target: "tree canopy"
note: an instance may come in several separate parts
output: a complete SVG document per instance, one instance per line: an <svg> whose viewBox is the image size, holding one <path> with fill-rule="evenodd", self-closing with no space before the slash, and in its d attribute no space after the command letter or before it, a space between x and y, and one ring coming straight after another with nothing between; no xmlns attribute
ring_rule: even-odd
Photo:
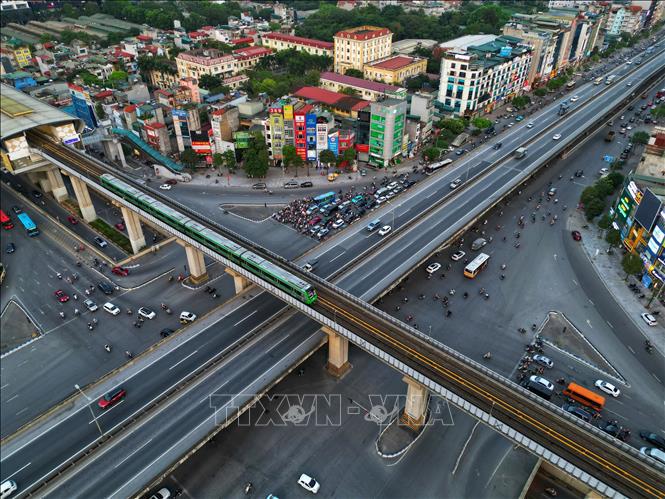
<svg viewBox="0 0 665 499"><path fill-rule="evenodd" d="M250 178L265 177L269 167L269 157L267 147L263 135L259 132L255 132L249 143L249 147L245 151L243 165L243 167L246 173Z"/></svg>

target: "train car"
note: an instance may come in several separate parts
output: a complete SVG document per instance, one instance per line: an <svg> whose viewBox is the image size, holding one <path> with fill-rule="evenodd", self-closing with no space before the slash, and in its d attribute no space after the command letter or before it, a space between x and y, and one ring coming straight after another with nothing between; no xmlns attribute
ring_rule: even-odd
<svg viewBox="0 0 665 499"><path fill-rule="evenodd" d="M220 252L226 256L227 258L235 263L241 264L241 254L248 250L242 246L206 228L201 233L206 241L206 245L212 249Z"/></svg>
<svg viewBox="0 0 665 499"><path fill-rule="evenodd" d="M307 304L313 304L317 298L316 292L311 285L250 251L248 251L242 254L243 265L246 269L268 281L277 287Z"/></svg>

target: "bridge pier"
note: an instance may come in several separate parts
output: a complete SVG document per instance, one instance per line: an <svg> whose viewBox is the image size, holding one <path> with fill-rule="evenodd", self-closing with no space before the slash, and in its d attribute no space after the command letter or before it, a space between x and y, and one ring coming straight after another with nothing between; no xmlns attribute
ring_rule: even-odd
<svg viewBox="0 0 665 499"><path fill-rule="evenodd" d="M349 343L348 339L340 335L333 330L325 326L321 329L328 335L328 360L326 367L329 373L338 378L343 377L352 367L348 360L348 353Z"/></svg>
<svg viewBox="0 0 665 499"><path fill-rule="evenodd" d="M190 275L190 279L192 283L197 284L207 281L209 277L206 270L203 252L188 244L184 244Z"/></svg>
<svg viewBox="0 0 665 499"><path fill-rule="evenodd" d="M74 176L70 176L75 195L83 218L88 222L92 222L97 218L95 209L90 197L89 191L87 185Z"/></svg>
<svg viewBox="0 0 665 499"><path fill-rule="evenodd" d="M229 268L225 268L225 272L233 277L235 290L235 294L239 294L245 289L251 285L251 282L243 276L235 271Z"/></svg>
<svg viewBox="0 0 665 499"><path fill-rule="evenodd" d="M138 253L142 248L146 246L146 243L139 215L129 209L125 205L120 205L121 211L132 248L134 254Z"/></svg>
<svg viewBox="0 0 665 499"><path fill-rule="evenodd" d="M410 427L417 431L425 422L429 400L429 392L427 388L410 377L404 375L403 380L407 385L407 393L404 411L400 417L400 423Z"/></svg>
<svg viewBox="0 0 665 499"><path fill-rule="evenodd" d="M46 170L46 174L50 189L54 197L58 202L61 202L68 198L68 193L63 180L61 172L57 167Z"/></svg>
<svg viewBox="0 0 665 499"><path fill-rule="evenodd" d="M104 140L102 141L105 157L112 161L119 160L123 167L127 166L123 150L121 141L116 137L114 137L109 140Z"/></svg>

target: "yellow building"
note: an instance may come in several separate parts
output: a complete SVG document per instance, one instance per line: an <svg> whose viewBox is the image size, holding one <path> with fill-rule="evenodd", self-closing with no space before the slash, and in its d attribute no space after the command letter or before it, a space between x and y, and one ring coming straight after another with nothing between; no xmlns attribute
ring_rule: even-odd
<svg viewBox="0 0 665 499"><path fill-rule="evenodd" d="M392 33L389 29L370 26L362 26L341 31L334 35L334 71L343 74L350 68L362 71L367 63L388 57L392 54Z"/></svg>
<svg viewBox="0 0 665 499"><path fill-rule="evenodd" d="M2 44L2 55L8 57L11 63L19 68L22 68L26 66L31 65L32 61L31 62L32 56L29 47L25 46L20 46L16 47L12 45L8 44Z"/></svg>
<svg viewBox="0 0 665 499"><path fill-rule="evenodd" d="M402 55L395 55L382 60L365 65L363 72L363 78L390 84L403 84L405 80L417 75L426 73L427 60L422 58L418 58Z"/></svg>
<svg viewBox="0 0 665 499"><path fill-rule="evenodd" d="M234 75L236 65L234 56L230 54L224 54L215 49L201 49L194 51L180 53L176 58L176 62L179 78L191 77L198 78L203 75L219 75L225 78Z"/></svg>
<svg viewBox="0 0 665 499"><path fill-rule="evenodd" d="M334 45L333 43L291 35L284 34L276 32L271 32L262 36L262 45L273 49L277 51L292 49L306 52L312 55L318 55L332 57Z"/></svg>

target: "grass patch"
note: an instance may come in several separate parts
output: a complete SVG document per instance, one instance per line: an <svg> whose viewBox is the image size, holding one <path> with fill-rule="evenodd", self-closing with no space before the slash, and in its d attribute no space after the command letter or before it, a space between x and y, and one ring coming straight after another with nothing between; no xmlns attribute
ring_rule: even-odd
<svg viewBox="0 0 665 499"><path fill-rule="evenodd" d="M101 219L99 218L89 223L91 227L92 227L108 239L113 242L124 250L129 254L133 253L130 241L125 235L121 233Z"/></svg>

